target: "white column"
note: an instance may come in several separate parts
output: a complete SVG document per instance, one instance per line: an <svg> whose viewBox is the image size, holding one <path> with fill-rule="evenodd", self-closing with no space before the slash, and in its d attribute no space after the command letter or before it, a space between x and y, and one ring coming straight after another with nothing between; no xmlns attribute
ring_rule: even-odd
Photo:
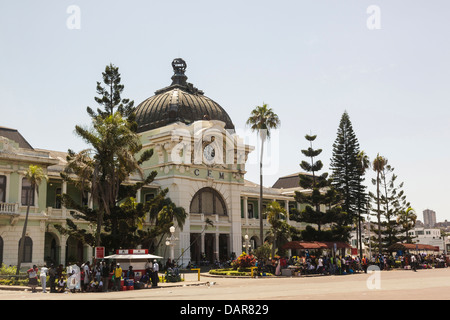
<svg viewBox="0 0 450 320"><path fill-rule="evenodd" d="M215 257L218 262L219 260L219 235L218 226L215 234L215 247L216 257Z"/></svg>
<svg viewBox="0 0 450 320"><path fill-rule="evenodd" d="M249 222L248 219L248 197L244 196L243 199L243 204L244 208L243 212L244 212L245 223L247 226Z"/></svg>
<svg viewBox="0 0 450 320"><path fill-rule="evenodd" d="M67 217L67 209L62 202L61 206L62 210L62 217L65 218ZM62 194L66 194L67 192L67 183L68 182L64 181L62 183ZM64 247L65 249L65 246Z"/></svg>
<svg viewBox="0 0 450 320"><path fill-rule="evenodd" d="M286 216L286 222L288 223L290 222L289 217L289 200L285 200L285 204Z"/></svg>

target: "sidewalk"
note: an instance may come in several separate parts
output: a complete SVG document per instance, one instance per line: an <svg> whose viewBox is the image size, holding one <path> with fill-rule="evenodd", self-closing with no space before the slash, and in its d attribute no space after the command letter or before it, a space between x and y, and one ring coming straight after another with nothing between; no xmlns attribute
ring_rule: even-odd
<svg viewBox="0 0 450 320"><path fill-rule="evenodd" d="M204 274L201 274L200 281L198 279L198 273L187 273L182 276L182 280L184 275L184 281L178 282L159 282L157 287L153 288L138 289L141 290L145 290L163 288L181 287L188 286L198 286L205 285L210 281L207 279L205 279ZM4 285L0 285L0 290L26 291L31 291L31 288L28 286L18 286ZM36 291L42 293L42 286L36 287ZM50 288L47 288L47 292L49 292Z"/></svg>

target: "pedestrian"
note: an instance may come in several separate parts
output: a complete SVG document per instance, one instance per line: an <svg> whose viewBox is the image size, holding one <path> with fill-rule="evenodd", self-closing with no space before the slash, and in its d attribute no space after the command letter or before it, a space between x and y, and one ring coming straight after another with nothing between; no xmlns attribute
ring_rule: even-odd
<svg viewBox="0 0 450 320"><path fill-rule="evenodd" d="M130 264L129 269L127 272L127 278L129 279L133 279L134 281L135 273L132 266Z"/></svg>
<svg viewBox="0 0 450 320"><path fill-rule="evenodd" d="M153 267L152 282L152 286L157 287L159 280L159 274L158 276L159 269L159 265L156 259L155 259L153 263Z"/></svg>
<svg viewBox="0 0 450 320"><path fill-rule="evenodd" d="M29 281L29 285L31 288L33 293L37 292L36 289L36 288L38 284L38 277L37 272L38 274L38 269L36 265L32 265L34 266L28 270L27 270Z"/></svg>
<svg viewBox="0 0 450 320"><path fill-rule="evenodd" d="M60 277L58 281L58 291L56 292L60 293L64 293L65 291L66 285L66 281L64 275Z"/></svg>
<svg viewBox="0 0 450 320"><path fill-rule="evenodd" d="M109 288L109 277L110 275L109 268L104 260L102 264L102 270L101 268L103 286L102 288L103 292L107 292Z"/></svg>
<svg viewBox="0 0 450 320"><path fill-rule="evenodd" d="M57 275L57 271L53 264L51 264L49 271L49 277L50 293L54 293L56 292L55 285Z"/></svg>
<svg viewBox="0 0 450 320"><path fill-rule="evenodd" d="M85 291L89 285L90 281L91 281L91 277L90 262L88 261L83 265L84 277L84 285Z"/></svg>
<svg viewBox="0 0 450 320"><path fill-rule="evenodd" d="M417 272L417 260L414 254L412 255L411 256L411 269L415 272Z"/></svg>
<svg viewBox="0 0 450 320"><path fill-rule="evenodd" d="M46 288L46 282L48 271L47 265L43 265L45 266L41 267L40 274L40 279L43 293L47 293Z"/></svg>
<svg viewBox="0 0 450 320"><path fill-rule="evenodd" d="M121 263L117 263L116 266L116 268L114 270L114 285L113 290L116 291L120 291L121 287L122 267L121 269L120 264Z"/></svg>

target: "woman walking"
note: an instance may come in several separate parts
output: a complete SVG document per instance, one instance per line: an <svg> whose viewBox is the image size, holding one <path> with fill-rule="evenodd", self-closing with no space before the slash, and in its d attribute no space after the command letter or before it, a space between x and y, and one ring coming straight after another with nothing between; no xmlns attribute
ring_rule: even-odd
<svg viewBox="0 0 450 320"><path fill-rule="evenodd" d="M31 288L33 293L37 292L36 289L36 288L38 284L38 277L37 272L38 274L38 269L36 265L32 265L34 266L28 270L27 271L29 279L29 285Z"/></svg>

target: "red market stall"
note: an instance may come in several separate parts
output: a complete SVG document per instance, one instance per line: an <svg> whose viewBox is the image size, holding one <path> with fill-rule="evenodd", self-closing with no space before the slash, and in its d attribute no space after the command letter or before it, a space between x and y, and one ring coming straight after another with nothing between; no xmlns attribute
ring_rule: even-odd
<svg viewBox="0 0 450 320"><path fill-rule="evenodd" d="M119 263L123 271L123 275L122 278L126 277L126 273L131 265L135 274L134 279L128 279L133 281L131 283L139 280L145 273L145 266L148 261L152 262L156 259L163 259L163 257L149 254L147 249L120 249L116 250L116 254L104 257L104 259L108 259L115 260L116 263ZM125 284L122 280L122 287Z"/></svg>

